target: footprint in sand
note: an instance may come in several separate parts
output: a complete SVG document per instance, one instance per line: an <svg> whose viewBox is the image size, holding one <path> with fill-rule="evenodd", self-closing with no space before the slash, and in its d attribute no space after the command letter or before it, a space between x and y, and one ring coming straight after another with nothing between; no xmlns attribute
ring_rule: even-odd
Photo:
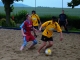
<svg viewBox="0 0 80 60"><path fill-rule="evenodd" d="M5 57L0 57L0 59L3 59Z"/></svg>
<svg viewBox="0 0 80 60"><path fill-rule="evenodd" d="M9 59L12 60L19 60L17 59Z"/></svg>
<svg viewBox="0 0 80 60"><path fill-rule="evenodd" d="M21 51L14 51L14 53L19 54L21 54Z"/></svg>
<svg viewBox="0 0 80 60"><path fill-rule="evenodd" d="M80 58L77 58L77 60L80 60Z"/></svg>

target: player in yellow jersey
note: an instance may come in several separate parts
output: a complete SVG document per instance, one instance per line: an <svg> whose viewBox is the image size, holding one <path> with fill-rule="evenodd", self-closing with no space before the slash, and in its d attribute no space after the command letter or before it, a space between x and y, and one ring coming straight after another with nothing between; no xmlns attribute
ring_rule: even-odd
<svg viewBox="0 0 80 60"><path fill-rule="evenodd" d="M53 38L52 37L53 36L53 31L54 31L54 29L57 30L57 32L59 32L60 33L60 39L62 41L63 38L62 31L58 23L56 22L56 17L53 16L52 18L52 20L49 21L47 21L42 24L41 27L39 28L40 32L42 28L45 27L45 30L43 31L43 33L42 33L42 38L41 39L43 42L41 45L38 51L38 53L40 53L41 49L45 47L45 49L50 48L53 45ZM47 45L47 41L49 44ZM46 45L47 45L47 46Z"/></svg>
<svg viewBox="0 0 80 60"><path fill-rule="evenodd" d="M32 17L33 27L38 30L39 24L39 22L41 26L41 22L39 16L35 13L37 12L33 10L32 12L31 19ZM35 35L37 36L36 33Z"/></svg>

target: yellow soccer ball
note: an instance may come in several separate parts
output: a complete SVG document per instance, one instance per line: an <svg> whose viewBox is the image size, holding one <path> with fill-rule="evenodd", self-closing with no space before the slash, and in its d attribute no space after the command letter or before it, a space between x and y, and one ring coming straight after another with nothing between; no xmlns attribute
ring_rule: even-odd
<svg viewBox="0 0 80 60"><path fill-rule="evenodd" d="M51 49L46 49L45 52L46 55L51 55L52 53Z"/></svg>

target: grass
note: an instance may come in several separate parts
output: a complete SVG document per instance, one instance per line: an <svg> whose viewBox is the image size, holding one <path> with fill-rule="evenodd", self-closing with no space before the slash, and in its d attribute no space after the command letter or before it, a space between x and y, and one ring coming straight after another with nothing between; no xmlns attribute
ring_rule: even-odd
<svg viewBox="0 0 80 60"><path fill-rule="evenodd" d="M43 7L37 7L36 10L37 14L41 16L44 15L53 15L58 16L61 12L62 8L55 8ZM68 8L64 8L66 14L73 16L80 16L80 14L79 11L80 13L80 8L73 8L75 9ZM30 15L31 13L31 11L36 9L33 7L14 7L14 11L11 13L14 14L21 10L27 10ZM5 7L0 7L0 13L3 13L1 12L5 13L4 8Z"/></svg>
<svg viewBox="0 0 80 60"><path fill-rule="evenodd" d="M80 29L72 29L70 30L68 31L70 32L80 32Z"/></svg>
<svg viewBox="0 0 80 60"><path fill-rule="evenodd" d="M80 29L79 31L77 30L69 30L69 32L80 32Z"/></svg>

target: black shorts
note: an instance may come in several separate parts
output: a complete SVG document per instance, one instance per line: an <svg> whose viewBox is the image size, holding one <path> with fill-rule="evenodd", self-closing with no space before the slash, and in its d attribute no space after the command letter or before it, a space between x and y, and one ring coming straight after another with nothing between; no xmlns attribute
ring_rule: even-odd
<svg viewBox="0 0 80 60"><path fill-rule="evenodd" d="M66 24L66 22L64 21L59 21L60 26L65 26Z"/></svg>
<svg viewBox="0 0 80 60"><path fill-rule="evenodd" d="M49 41L53 41L53 38L51 37L49 38L43 35L42 34L41 40L46 42Z"/></svg>
<svg viewBox="0 0 80 60"><path fill-rule="evenodd" d="M38 30L38 26L33 26L34 28Z"/></svg>

